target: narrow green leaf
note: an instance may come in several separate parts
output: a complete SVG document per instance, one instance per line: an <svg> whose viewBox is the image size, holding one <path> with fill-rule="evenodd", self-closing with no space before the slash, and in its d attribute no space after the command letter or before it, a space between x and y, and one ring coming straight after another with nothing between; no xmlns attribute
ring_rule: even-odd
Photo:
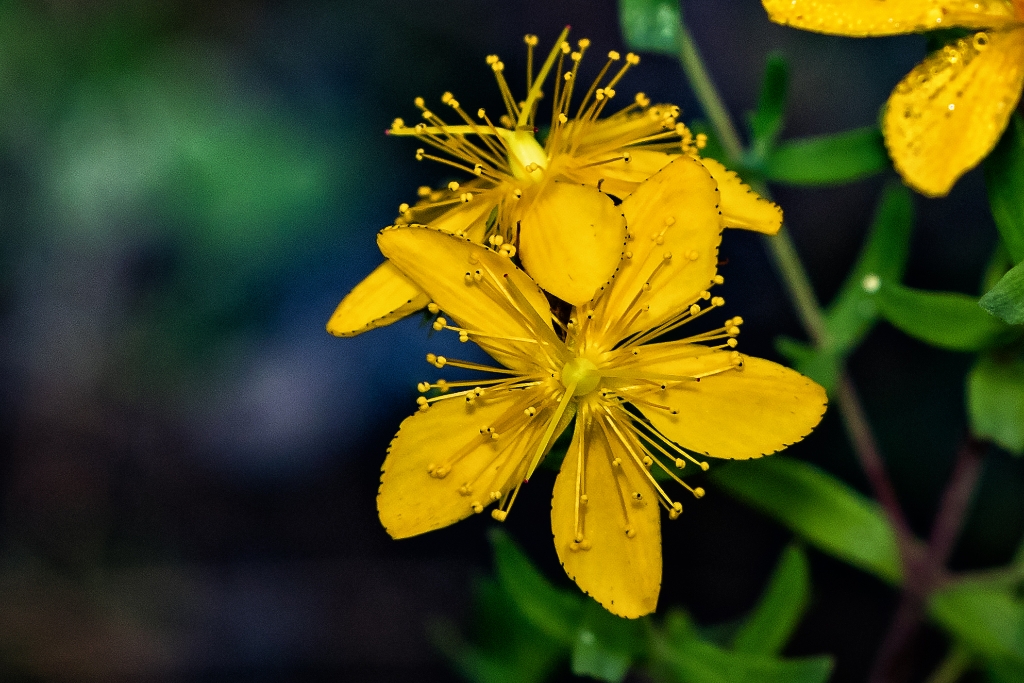
<svg viewBox="0 0 1024 683"><path fill-rule="evenodd" d="M909 190L901 184L891 183L883 192L861 254L838 295L826 312L831 342L843 357L853 351L877 320L878 312L871 295L865 289L865 278L874 275L882 282L899 282L902 278L908 257L914 218L913 199Z"/></svg>
<svg viewBox="0 0 1024 683"><path fill-rule="evenodd" d="M554 667L568 656L568 648L548 638L531 624L520 612L513 601L494 579L487 577L474 582L474 607L475 617L468 631L470 643L452 622L444 620L428 624L428 636L435 646L464 678L475 683L540 683L548 677Z"/></svg>
<svg viewBox="0 0 1024 683"><path fill-rule="evenodd" d="M1004 275L996 285L980 299L979 305L990 313L1013 325L1019 325L1024 324L1024 262L1021 262Z"/></svg>
<svg viewBox="0 0 1024 683"><path fill-rule="evenodd" d="M802 374L809 377L823 386L827 392L832 393L840 376L842 357L831 348L819 350L805 343L785 337L778 337L775 343L777 350L788 359L792 367Z"/></svg>
<svg viewBox="0 0 1024 683"><path fill-rule="evenodd" d="M784 184L808 186L834 185L848 183L880 173L889 167L889 159L883 143L881 134L876 127L866 127L828 136L814 137L787 141L779 144L766 160L763 170L764 175L767 180Z"/></svg>
<svg viewBox="0 0 1024 683"><path fill-rule="evenodd" d="M1009 251L1014 263L1024 262L1024 182L1024 121L1019 114L1015 113L1001 140L986 160L984 167L991 211L1002 238Z"/></svg>
<svg viewBox="0 0 1024 683"><path fill-rule="evenodd" d="M641 652L643 640L642 622L620 618L606 611L593 601L589 601L585 609L585 614L572 647L572 670L574 674L614 683L618 683L625 678L634 659Z"/></svg>
<svg viewBox="0 0 1024 683"><path fill-rule="evenodd" d="M767 56L759 97L755 111L751 113L749 118L752 164L758 166L774 147L782 129L788 95L789 73L788 65L784 57L777 53Z"/></svg>
<svg viewBox="0 0 1024 683"><path fill-rule="evenodd" d="M806 554L797 546L790 546L785 549L768 585L755 609L741 626L733 641L733 650L753 654L770 655L779 653L788 641L806 610L810 593L810 574Z"/></svg>
<svg viewBox="0 0 1024 683"><path fill-rule="evenodd" d="M1009 660L1017 663L1018 667L1024 663L1024 605L1007 590L979 583L960 583L941 591L932 597L928 608L933 619L973 651L984 657L999 661Z"/></svg>
<svg viewBox="0 0 1024 683"><path fill-rule="evenodd" d="M715 469L712 479L734 496L782 523L798 535L824 552L871 573L890 583L897 584L902 581L902 569L895 535L879 506L834 477L808 463L779 456Z"/></svg>
<svg viewBox="0 0 1024 683"><path fill-rule="evenodd" d="M779 659L762 655L724 650L710 643L695 639L674 643L661 640L655 643L656 666L680 683L825 683L830 676L833 666L832 658L825 656L794 659Z"/></svg>
<svg viewBox="0 0 1024 683"><path fill-rule="evenodd" d="M968 376L967 387L967 402L972 431L976 436L990 440L1016 455L1024 455L1024 360L1016 359L1002 361L990 355L981 357Z"/></svg>
<svg viewBox="0 0 1024 683"><path fill-rule="evenodd" d="M950 350L970 352L984 350L1007 342L1015 336L1013 329L978 306L975 298L959 293L925 291L908 288L893 282L882 280L874 298L882 315L893 325L908 335L934 346Z"/></svg>
<svg viewBox="0 0 1024 683"><path fill-rule="evenodd" d="M496 573L500 585L509 595L526 618L545 635L565 644L570 644L574 641L576 628L582 614L583 597L557 589L548 582L513 541L501 529L493 529L489 536L493 547Z"/></svg>
<svg viewBox="0 0 1024 683"><path fill-rule="evenodd" d="M679 39L680 11L679 0L619 0L619 15L625 43L631 49L677 56L679 51Z"/></svg>

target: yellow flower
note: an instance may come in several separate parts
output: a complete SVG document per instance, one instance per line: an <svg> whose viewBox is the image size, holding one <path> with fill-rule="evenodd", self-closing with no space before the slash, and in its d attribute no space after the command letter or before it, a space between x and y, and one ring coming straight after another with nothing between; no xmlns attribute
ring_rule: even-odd
<svg viewBox="0 0 1024 683"><path fill-rule="evenodd" d="M527 272L546 290L573 305L588 302L617 266L626 227L611 195L623 200L651 175L682 154L697 157L703 142L678 121L678 107L654 105L642 93L613 115L601 119L625 73L640 60L636 55L611 52L603 69L587 90L575 87L579 66L590 42L581 39L573 51L564 31L534 78L533 57L536 36L526 36L528 63L525 100L516 101L504 76L504 65L497 56L487 57L503 96L507 111L495 118L481 108L472 117L449 92L440 100L459 122L451 125L417 99L424 121L411 127L397 118L389 134L415 136L424 143L416 158L434 160L468 173L472 179L436 190L421 187L418 204L401 206L398 223L421 223L517 254ZM354 288L338 307L326 327L334 335L349 336L390 323L426 305L427 295L387 262ZM781 226L781 209L756 195L733 173L714 160L702 160L720 186L723 225L773 233ZM543 146L536 137L536 119L552 117ZM542 106L542 86L550 78L550 105Z"/></svg>
<svg viewBox="0 0 1024 683"><path fill-rule="evenodd" d="M889 99L883 122L883 135L896 168L910 186L928 196L946 196L958 178L979 163L994 148L1020 98L1024 79L1024 0L801 0L762 0L773 21L818 32L857 37L895 35L942 28L966 28L974 32L929 55L897 85Z"/></svg>
<svg viewBox="0 0 1024 683"><path fill-rule="evenodd" d="M462 341L473 340L503 366L493 367L431 355L426 358L438 368L452 367L491 372L495 379L421 383L419 401L422 410L403 422L385 459L378 498L379 517L390 535L400 539L444 527L494 504L491 516L503 522L521 487L575 415L574 436L553 489L552 525L557 553L569 577L612 613L633 618L655 610L661 581L660 506L676 519L683 507L651 472L656 469L699 498L704 492L682 481L676 472L689 462L707 470L698 455L732 459L761 458L805 437L821 419L827 401L823 388L793 370L735 351L741 318L728 319L721 327L676 341L650 342L724 305L707 290L723 280L716 272L721 231L715 182L699 162L683 155L650 178L621 204L630 232L616 274L593 301L574 307L567 318L554 315L542 290L502 252L426 226L398 226L382 230L377 241L385 256L433 299L429 309L449 317L437 317L433 329L457 331Z"/></svg>

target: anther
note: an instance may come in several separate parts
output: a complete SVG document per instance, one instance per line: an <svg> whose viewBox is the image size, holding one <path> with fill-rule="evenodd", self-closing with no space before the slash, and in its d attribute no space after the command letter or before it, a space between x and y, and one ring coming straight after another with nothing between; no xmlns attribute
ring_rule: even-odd
<svg viewBox="0 0 1024 683"><path fill-rule="evenodd" d="M674 225L676 221L675 217L671 216L669 216L665 218L664 223L666 226L670 226Z"/></svg>
<svg viewBox="0 0 1024 683"><path fill-rule="evenodd" d="M558 115L558 119L561 124L565 124L568 120L567 114L561 113Z"/></svg>
<svg viewBox="0 0 1024 683"><path fill-rule="evenodd" d="M703 498L705 494L705 490L701 487L696 487L698 488L693 489L693 494L697 499Z"/></svg>
<svg viewBox="0 0 1024 683"><path fill-rule="evenodd" d="M633 53L628 53L626 56L626 61L631 65L635 65L639 64L640 60L639 56Z"/></svg>
<svg viewBox="0 0 1024 683"><path fill-rule="evenodd" d="M687 255L690 260L693 261L697 260L699 258L699 254L696 250L692 250Z"/></svg>
<svg viewBox="0 0 1024 683"><path fill-rule="evenodd" d="M711 295L709 291L705 290L700 293L700 298L706 301L707 300L711 299Z"/></svg>
<svg viewBox="0 0 1024 683"><path fill-rule="evenodd" d="M483 108L479 108L477 112L477 116L482 119L485 118L485 109Z"/></svg>
<svg viewBox="0 0 1024 683"><path fill-rule="evenodd" d="M643 459L644 466L650 468L653 464L653 459L649 456L645 456Z"/></svg>
<svg viewBox="0 0 1024 683"><path fill-rule="evenodd" d="M586 505L589 501L589 497L585 494L581 494L579 499L581 504Z"/></svg>
<svg viewBox="0 0 1024 683"><path fill-rule="evenodd" d="M417 108L421 108L425 107L425 102L424 98L420 97L416 97L414 100L414 103Z"/></svg>
<svg viewBox="0 0 1024 683"><path fill-rule="evenodd" d="M740 332L740 328L736 326L732 326L727 329L727 333L731 336L735 336L739 334Z"/></svg>
<svg viewBox="0 0 1024 683"><path fill-rule="evenodd" d="M608 53L608 58L613 61L618 61L621 57L620 53L616 51L613 50Z"/></svg>
<svg viewBox="0 0 1024 683"><path fill-rule="evenodd" d="M473 512L478 514L483 511L483 506L481 503L474 501L471 505Z"/></svg>
<svg viewBox="0 0 1024 683"><path fill-rule="evenodd" d="M700 313L701 309L699 305L695 303L690 306L689 310L690 316L695 316Z"/></svg>
<svg viewBox="0 0 1024 683"><path fill-rule="evenodd" d="M729 338L727 342L728 346L734 348L738 345L738 341L734 338Z"/></svg>
<svg viewBox="0 0 1024 683"><path fill-rule="evenodd" d="M521 190L517 188L514 192L514 196L517 200L521 198L522 194Z"/></svg>
<svg viewBox="0 0 1024 683"><path fill-rule="evenodd" d="M447 320L442 317L438 317L432 325L433 331L440 331L445 328L447 324Z"/></svg>
<svg viewBox="0 0 1024 683"><path fill-rule="evenodd" d="M426 382L419 382L417 385L418 392L425 393L430 390L430 384Z"/></svg>
<svg viewBox="0 0 1024 683"><path fill-rule="evenodd" d="M612 462L613 467L620 467L622 462L620 458L615 458Z"/></svg>
<svg viewBox="0 0 1024 683"><path fill-rule="evenodd" d="M421 406L428 405L428 402L426 398L422 396L416 398L416 403Z"/></svg>
<svg viewBox="0 0 1024 683"><path fill-rule="evenodd" d="M460 195L460 200L461 198L462 203L467 203L471 201L473 197L473 195L471 192L467 192Z"/></svg>
<svg viewBox="0 0 1024 683"><path fill-rule="evenodd" d="M725 301L723 297L715 297L711 299L711 303L713 306L720 307L724 305Z"/></svg>
<svg viewBox="0 0 1024 683"><path fill-rule="evenodd" d="M724 284L724 277L720 275L716 275L713 280L715 284L720 285Z"/></svg>
<svg viewBox="0 0 1024 683"><path fill-rule="evenodd" d="M459 334L459 340L461 343L465 343L469 341L469 336L467 332L465 331L460 331Z"/></svg>
<svg viewBox="0 0 1024 683"><path fill-rule="evenodd" d="M587 38L583 38L578 41L578 45L581 50L587 49L590 45L591 41Z"/></svg>
<svg viewBox="0 0 1024 683"><path fill-rule="evenodd" d="M647 107L650 103L650 99L643 93L641 92L636 94L635 99L636 104L642 107Z"/></svg>
<svg viewBox="0 0 1024 683"><path fill-rule="evenodd" d="M507 512L499 509L495 509L490 513L493 519L499 522L504 522L507 517Z"/></svg>
<svg viewBox="0 0 1024 683"><path fill-rule="evenodd" d="M432 192L432 187L424 185L419 187L417 191L418 196L422 198L429 196Z"/></svg>
<svg viewBox="0 0 1024 683"><path fill-rule="evenodd" d="M437 356L434 364L438 368L442 368L446 364L447 360L444 356Z"/></svg>
<svg viewBox="0 0 1024 683"><path fill-rule="evenodd" d="M625 529L625 534L628 538L633 539L636 535L636 531L631 527L629 527Z"/></svg>
<svg viewBox="0 0 1024 683"><path fill-rule="evenodd" d="M429 302L427 308L430 313L435 315L439 313L440 310L438 305L433 302Z"/></svg>
<svg viewBox="0 0 1024 683"><path fill-rule="evenodd" d="M408 203L403 203L399 205L398 209L398 213L400 214L404 214L409 211L410 207Z"/></svg>
<svg viewBox="0 0 1024 683"><path fill-rule="evenodd" d="M448 189L453 192L457 191L459 188L459 183L454 181L453 181L448 184Z"/></svg>
<svg viewBox="0 0 1024 683"><path fill-rule="evenodd" d="M463 496L468 496L472 494L472 490L468 484L464 484L458 489L458 493Z"/></svg>
<svg viewBox="0 0 1024 683"><path fill-rule="evenodd" d="M524 410L525 415L529 417L532 417L536 415L536 408L532 406L530 406Z"/></svg>
<svg viewBox="0 0 1024 683"><path fill-rule="evenodd" d="M420 148L416 150L415 157L417 161L419 161L423 160L425 154L425 150L422 148Z"/></svg>
<svg viewBox="0 0 1024 683"><path fill-rule="evenodd" d="M627 251L625 252L624 253L624 257L627 259L632 259L633 255L633 251Z"/></svg>
<svg viewBox="0 0 1024 683"><path fill-rule="evenodd" d="M708 463L706 462L699 462L700 466L703 471L708 471L709 467Z"/></svg>
<svg viewBox="0 0 1024 683"><path fill-rule="evenodd" d="M524 43L532 47L538 45L538 37L532 34L528 34L524 36Z"/></svg>
<svg viewBox="0 0 1024 683"><path fill-rule="evenodd" d="M672 256L672 252L665 252L662 257L665 261L671 260Z"/></svg>
<svg viewBox="0 0 1024 683"><path fill-rule="evenodd" d="M686 464L685 460L681 458L677 458L674 463L676 467L676 468L680 469L685 468Z"/></svg>

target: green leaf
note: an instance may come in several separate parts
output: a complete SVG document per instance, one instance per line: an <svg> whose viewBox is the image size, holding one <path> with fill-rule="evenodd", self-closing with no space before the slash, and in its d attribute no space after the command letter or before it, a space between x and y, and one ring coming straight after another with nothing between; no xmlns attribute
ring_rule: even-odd
<svg viewBox="0 0 1024 683"><path fill-rule="evenodd" d="M778 145L766 160L762 171L767 180L783 184L813 186L845 184L877 174L889 168L889 159L877 127L866 127L828 136L813 137L787 141Z"/></svg>
<svg viewBox="0 0 1024 683"><path fill-rule="evenodd" d="M908 257L914 219L913 196L903 184L893 183L887 186L883 192L864 246L856 264L852 269L838 295L826 312L831 342L844 357L854 350L879 317L872 295L865 289L865 278L875 275L882 282L899 282L902 278Z"/></svg>
<svg viewBox="0 0 1024 683"><path fill-rule="evenodd" d="M712 644L696 639L679 642L655 641L654 655L656 659L656 666L680 683L824 683L830 676L833 665L832 659L826 656L795 659L779 659L762 655L724 650Z"/></svg>
<svg viewBox="0 0 1024 683"><path fill-rule="evenodd" d="M741 626L733 641L733 650L753 654L770 655L779 653L788 641L803 615L808 604L810 591L810 578L808 562L805 553L797 546L790 546L785 549L768 585L755 609Z"/></svg>
<svg viewBox="0 0 1024 683"><path fill-rule="evenodd" d="M1000 318L1009 324L1018 325L1024 324L1024 261L1005 274L995 286L980 299L979 305L990 313Z"/></svg>
<svg viewBox="0 0 1024 683"><path fill-rule="evenodd" d="M574 674L614 683L618 683L625 678L634 659L642 649L642 622L620 618L606 611L593 601L588 601L583 620L572 647L572 670Z"/></svg>
<svg viewBox="0 0 1024 683"><path fill-rule="evenodd" d="M816 467L807 463L779 456L715 469L712 479L734 496L782 523L798 535L824 552L873 574L887 582L897 584L902 581L902 570L895 534L878 505L839 480Z"/></svg>
<svg viewBox="0 0 1024 683"><path fill-rule="evenodd" d="M751 165L758 166L774 147L782 128L788 94L789 73L787 61L779 54L770 54L767 58L760 93L755 111L750 114L749 121L751 144Z"/></svg>
<svg viewBox="0 0 1024 683"><path fill-rule="evenodd" d="M990 355L982 357L970 372L967 383L967 402L972 431L976 436L990 440L1016 455L1024 454L1024 360L1016 359L1004 361Z"/></svg>
<svg viewBox="0 0 1024 683"><path fill-rule="evenodd" d="M1015 662L1018 668L1024 663L1024 605L1005 589L979 583L959 583L941 591L932 597L929 604L929 611L933 619L971 650L984 657L999 662Z"/></svg>
<svg viewBox="0 0 1024 683"><path fill-rule="evenodd" d="M625 43L630 49L676 56L679 51L679 43L680 9L679 0L619 0L619 15Z"/></svg>
<svg viewBox="0 0 1024 683"><path fill-rule="evenodd" d="M779 338L776 343L778 350L789 359L795 369L815 380L832 393L846 357L857 347L878 319L878 309L872 295L865 290L866 278L873 277L879 281L899 281L902 277L909 252L909 246L914 219L913 200L910 192L903 184L891 183L883 192L871 227L860 255L836 298L825 312L828 335L824 347L819 350L794 340Z"/></svg>
<svg viewBox="0 0 1024 683"><path fill-rule="evenodd" d="M908 335L931 345L950 350L971 352L983 350L1004 344L1015 336L1013 329L978 306L975 298L960 293L936 292L911 289L895 283L882 280L874 298L882 315L893 325Z"/></svg>
<svg viewBox="0 0 1024 683"><path fill-rule="evenodd" d="M533 565L517 545L501 529L493 529L489 535L494 552L496 574L501 587L506 591L526 618L545 635L565 644L573 644L577 626L582 615L583 597L560 590L551 585Z"/></svg>
<svg viewBox="0 0 1024 683"><path fill-rule="evenodd" d="M1001 140L986 160L984 167L991 211L997 227L1014 263L1024 262L1024 170L1024 121L1019 114L1015 113Z"/></svg>
<svg viewBox="0 0 1024 683"><path fill-rule="evenodd" d="M840 375L843 358L831 347L819 350L805 343L786 337L778 337L775 343L776 349L787 358L794 369L822 385L828 393L832 393Z"/></svg>
<svg viewBox="0 0 1024 683"><path fill-rule="evenodd" d="M546 679L559 660L564 660L568 653L566 646L554 642L539 631L521 614L512 600L492 578L476 581L474 588L474 609L476 617L470 631L472 642L468 642L451 622L439 621L428 625L428 635L435 646L464 678L475 683L540 683Z"/></svg>

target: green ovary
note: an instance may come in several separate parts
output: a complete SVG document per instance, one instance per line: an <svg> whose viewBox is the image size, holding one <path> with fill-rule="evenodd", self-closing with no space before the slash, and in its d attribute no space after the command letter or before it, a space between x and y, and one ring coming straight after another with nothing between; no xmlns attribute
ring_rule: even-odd
<svg viewBox="0 0 1024 683"><path fill-rule="evenodd" d="M561 374L561 382L566 388L575 385L574 396L584 396L596 389L601 379L601 374L597 366L591 361L585 358L579 357L573 359L564 365Z"/></svg>

